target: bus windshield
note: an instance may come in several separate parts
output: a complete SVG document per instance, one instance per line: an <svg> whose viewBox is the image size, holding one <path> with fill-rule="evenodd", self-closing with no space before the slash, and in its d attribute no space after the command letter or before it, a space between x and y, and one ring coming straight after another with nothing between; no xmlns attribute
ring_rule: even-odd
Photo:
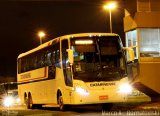
<svg viewBox="0 0 160 116"><path fill-rule="evenodd" d="M117 36L105 36L103 37L94 37L78 38L72 39L71 46L74 52L74 62L73 66L74 78L75 79L81 80L86 82L101 81L111 81L118 80L126 75L126 69L125 58L121 49L119 37Z"/></svg>

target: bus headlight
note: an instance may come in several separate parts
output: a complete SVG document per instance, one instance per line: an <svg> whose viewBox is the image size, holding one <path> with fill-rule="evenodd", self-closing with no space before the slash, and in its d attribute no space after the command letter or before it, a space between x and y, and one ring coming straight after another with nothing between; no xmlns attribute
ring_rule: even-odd
<svg viewBox="0 0 160 116"><path fill-rule="evenodd" d="M17 98L16 99L16 103L19 104L21 103L21 101L19 97Z"/></svg>
<svg viewBox="0 0 160 116"><path fill-rule="evenodd" d="M121 93L129 94L132 93L132 88L133 90L132 86L127 83L123 83L125 84L121 84L119 87L119 88L118 92Z"/></svg>
<svg viewBox="0 0 160 116"><path fill-rule="evenodd" d="M13 105L14 101L13 97L11 96L7 96L5 99L4 97L3 104L5 107L9 107Z"/></svg>
<svg viewBox="0 0 160 116"><path fill-rule="evenodd" d="M75 91L81 95L85 95L83 96L89 95L89 92L85 89L81 87L77 87L76 86Z"/></svg>

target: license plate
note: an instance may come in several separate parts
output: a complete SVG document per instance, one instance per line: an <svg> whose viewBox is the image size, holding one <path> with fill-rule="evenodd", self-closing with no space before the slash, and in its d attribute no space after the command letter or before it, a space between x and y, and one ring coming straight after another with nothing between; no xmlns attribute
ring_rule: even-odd
<svg viewBox="0 0 160 116"><path fill-rule="evenodd" d="M102 95L104 96L99 96L99 100L107 100L108 98L108 96L106 95Z"/></svg>

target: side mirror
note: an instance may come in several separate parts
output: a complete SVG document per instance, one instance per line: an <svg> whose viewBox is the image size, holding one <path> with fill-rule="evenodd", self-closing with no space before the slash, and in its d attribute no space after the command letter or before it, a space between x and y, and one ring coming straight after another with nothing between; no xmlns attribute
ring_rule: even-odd
<svg viewBox="0 0 160 116"><path fill-rule="evenodd" d="M69 49L65 50L68 52L68 59L70 64L72 65L73 63L73 50Z"/></svg>
<svg viewBox="0 0 160 116"><path fill-rule="evenodd" d="M129 56L129 61L132 61L130 62L134 61L135 57L134 51L133 48L129 48L127 49Z"/></svg>
<svg viewBox="0 0 160 116"><path fill-rule="evenodd" d="M129 47L123 49L126 50L128 52L129 58L129 62L133 62L135 58L135 56L133 48Z"/></svg>

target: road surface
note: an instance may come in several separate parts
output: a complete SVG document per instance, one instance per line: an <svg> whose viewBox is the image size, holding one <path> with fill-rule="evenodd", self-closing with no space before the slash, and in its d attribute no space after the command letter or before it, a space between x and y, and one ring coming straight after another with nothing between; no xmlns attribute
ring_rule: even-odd
<svg viewBox="0 0 160 116"><path fill-rule="evenodd" d="M65 111L63 112L58 110L58 108L50 107L44 107L41 109L31 109L29 110L24 107L26 106L16 106L8 108L6 108L2 106L0 108L0 116L113 116L138 116L136 115L143 116L160 116L160 103L138 103L134 104L136 103L131 103L129 104L114 104L113 108L109 111L103 111L101 110L101 106L97 105L91 106L77 107L73 107L68 110L70 111Z"/></svg>

